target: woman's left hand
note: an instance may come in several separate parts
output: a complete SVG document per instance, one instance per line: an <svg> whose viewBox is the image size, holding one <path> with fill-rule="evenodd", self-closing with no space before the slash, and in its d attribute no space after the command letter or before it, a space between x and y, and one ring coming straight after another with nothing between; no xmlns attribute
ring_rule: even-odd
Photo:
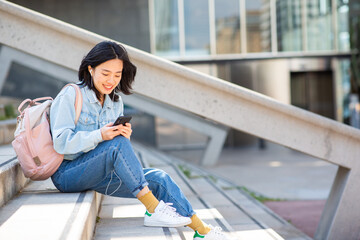
<svg viewBox="0 0 360 240"><path fill-rule="evenodd" d="M129 139L130 139L131 133L132 135L132 131L131 124L130 123L126 123L124 127L124 125L119 125L118 127L118 131L120 131L120 134L125 137Z"/></svg>

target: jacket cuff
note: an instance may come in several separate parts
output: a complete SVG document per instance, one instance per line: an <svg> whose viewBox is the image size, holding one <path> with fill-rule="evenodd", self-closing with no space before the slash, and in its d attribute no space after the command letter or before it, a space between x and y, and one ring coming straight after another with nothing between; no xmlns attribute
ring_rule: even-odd
<svg viewBox="0 0 360 240"><path fill-rule="evenodd" d="M98 129L96 130L95 131L95 143L99 143L105 140L102 139L101 130L102 129Z"/></svg>

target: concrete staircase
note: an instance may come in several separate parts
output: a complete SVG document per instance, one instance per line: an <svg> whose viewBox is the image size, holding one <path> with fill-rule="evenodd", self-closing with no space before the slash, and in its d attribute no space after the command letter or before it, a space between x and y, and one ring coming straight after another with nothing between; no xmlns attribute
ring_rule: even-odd
<svg viewBox="0 0 360 240"><path fill-rule="evenodd" d="M333 240L343 239L358 240L360 235L360 197L358 183L360 179L360 166L359 162L360 150L360 130L342 124L311 113L289 105L285 105L267 97L230 83L197 72L133 48L125 46L138 69L137 78L133 87L135 93L155 100L205 119L230 127L318 158L338 166L338 170L316 232L314 238ZM98 35L3 0L0 0L0 43L56 65L63 70L77 71L78 65L85 53L97 43L109 39ZM0 79L5 79L8 67L6 64L0 64ZM13 63L0 58L0 63ZM154 86L158 87L154 95ZM5 160L11 162L11 157ZM70 78L66 81L75 81Z"/></svg>
<svg viewBox="0 0 360 240"><path fill-rule="evenodd" d="M35 182L29 182L23 175L15 154L11 145L0 146L0 239L8 240L23 239L70 239L91 239L94 231L95 223L101 200L101 195L91 191L87 192L66 194L59 192L52 183L51 180Z"/></svg>
<svg viewBox="0 0 360 240"><path fill-rule="evenodd" d="M143 226L144 207L135 199L128 199L103 196L92 191L67 194L58 192L50 180L30 183L24 178L11 145L0 146L0 239L22 240L27 239L67 239L71 240L82 239L93 239L97 240L110 239L120 239L124 240L137 239L192 239L193 233L190 228L151 228ZM154 149L146 147L137 143L132 143L139 158L144 166L160 168L168 172L181 187L200 217L212 225L222 227L225 232L236 239L270 240L275 239L311 239L245 193L234 185L180 160L164 154Z"/></svg>

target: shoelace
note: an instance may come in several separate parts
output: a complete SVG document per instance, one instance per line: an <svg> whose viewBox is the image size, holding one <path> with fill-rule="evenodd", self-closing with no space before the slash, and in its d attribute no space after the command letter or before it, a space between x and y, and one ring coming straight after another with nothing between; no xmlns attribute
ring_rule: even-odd
<svg viewBox="0 0 360 240"><path fill-rule="evenodd" d="M169 209L170 211L171 214L172 212L171 216L176 217L182 216L176 212L176 208L172 207L173 203L164 203L166 204L164 208L163 209L164 213L166 209Z"/></svg>
<svg viewBox="0 0 360 240"><path fill-rule="evenodd" d="M222 230L222 228L218 226L215 227L210 224L209 225L210 229L211 228L215 235L223 235Z"/></svg>

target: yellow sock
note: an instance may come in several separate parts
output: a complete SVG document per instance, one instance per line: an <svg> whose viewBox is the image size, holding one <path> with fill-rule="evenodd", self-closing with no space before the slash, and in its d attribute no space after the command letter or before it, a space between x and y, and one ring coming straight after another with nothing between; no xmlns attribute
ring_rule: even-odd
<svg viewBox="0 0 360 240"><path fill-rule="evenodd" d="M156 207L158 206L159 202L152 193L150 190L149 192L142 196L138 198L146 208L149 213L154 213Z"/></svg>
<svg viewBox="0 0 360 240"><path fill-rule="evenodd" d="M202 220L198 218L196 214L195 214L191 217L192 223L186 226L188 226L189 227L195 231L196 231L201 234L204 235L206 234L211 230L210 227L205 224Z"/></svg>

